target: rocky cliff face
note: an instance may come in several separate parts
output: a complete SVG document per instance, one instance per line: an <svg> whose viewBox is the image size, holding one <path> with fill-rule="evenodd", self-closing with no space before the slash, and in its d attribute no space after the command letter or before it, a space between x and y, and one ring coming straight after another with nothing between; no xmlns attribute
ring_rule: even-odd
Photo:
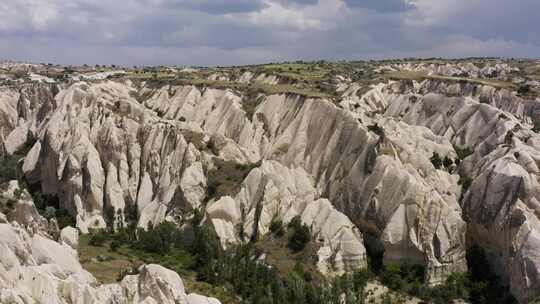
<svg viewBox="0 0 540 304"><path fill-rule="evenodd" d="M400 126L393 126L394 134L375 134L348 112L322 100L308 99L295 95L271 95L262 100L250 121L241 107L240 98L229 91L209 89L203 92L194 87L164 87L148 92L146 87L139 91L128 84L107 82L95 84L78 83L59 93L56 98L58 105L40 131L38 141L25 159L25 174L40 182L44 193L58 195L64 207L77 217L77 225L84 233L88 228L104 228L106 209L114 210L114 223L124 222L126 206L135 205L139 212L139 225L143 227L180 215L180 210L199 207L205 197L206 183L205 173L212 169L215 158L242 164L258 162L263 159L273 160L292 168L301 168L312 177L314 190L333 204L337 211L344 214L363 231L370 234L386 249L385 260L407 259L428 267L428 281L435 283L452 271L465 271L464 252L464 225L457 199L460 195L456 177L434 169L428 160L433 152L449 155L455 154L450 144L423 129L420 138L411 130L412 143L400 142ZM362 242L358 240L353 265L365 265ZM410 157L417 145L425 146L424 157ZM134 98L135 94L152 94L141 104ZM258 198L244 198L246 207L256 205ZM284 216L275 212L262 218L264 227L272 216ZM298 215L302 214L304 207L297 207ZM359 233L355 231L356 239L361 240ZM280 205L288 202L279 200ZM249 175L245 182L250 183Z"/></svg>
<svg viewBox="0 0 540 304"><path fill-rule="evenodd" d="M38 129L40 124L47 118L47 114L56 107L54 97L60 88L56 85L26 84L19 86L4 87L0 88L0 104L2 104L0 111L0 136L1 140L4 144L2 148L11 154L18 150L27 141L29 136L34 136Z"/></svg>
<svg viewBox="0 0 540 304"><path fill-rule="evenodd" d="M472 184L464 195L461 205L464 209L463 218L467 223L467 237L470 244L478 244L488 252L491 261L501 276L509 282L513 294L521 301L525 302L538 294L538 272L540 260L531 250L537 242L539 207L537 199L538 149L538 135L530 130L530 122L536 121L537 115L534 109L538 103L531 100L525 101L509 92L492 88L454 85L437 84L436 93L426 92L434 84L427 81L393 94L385 95L379 103L383 105L384 116L392 117L410 125L425 126L435 133L445 137L458 147L469 147L474 152L464 160L459 169L462 176L471 178ZM452 98L447 96L449 90L456 92Z"/></svg>
<svg viewBox="0 0 540 304"><path fill-rule="evenodd" d="M77 226L84 234L90 229L124 225L130 209L136 209L138 226L145 228L165 220L179 223L193 209L206 208L206 220L212 223L224 247L241 242L239 226L249 239L268 234L271 221L277 219L287 222L297 215L308 226L317 245L318 269L329 275L367 266L366 248L381 252L385 263L407 261L426 267L426 283L439 284L450 274L467 270L465 255L468 247L475 243L485 249L516 297L523 303L537 295L540 285L539 228L540 205L538 198L539 136L530 129L538 120L538 100L524 99L510 91L485 84L427 79L423 81L391 81L373 85L369 88L341 77L338 86L339 102L293 94L267 94L247 95L233 89L132 82L128 80L88 82L77 82L63 88L48 86L1 89L0 100L1 144L8 153L14 153L27 142L25 133L36 140L22 167L28 182L39 184L44 193L57 196L62 207L76 217ZM228 166L245 173L216 194L213 176ZM241 83L273 85L280 83L276 77L246 72L238 76ZM490 72L465 66L458 69L487 76ZM211 81L229 81L228 76L212 74ZM498 74L511 72L506 66L496 68ZM469 148L473 154L463 156L464 148Z"/></svg>
<svg viewBox="0 0 540 304"><path fill-rule="evenodd" d="M300 216L303 223L310 227L312 233L318 244L318 267L321 272L326 274L335 273L342 273L346 270L362 268L367 266L366 253L361 235L357 227L342 213L338 211L327 199L323 199L314 187L311 178L302 168L290 169L275 161L264 161L260 167L252 170L245 180L239 193L233 198L226 196L208 206L207 211L224 246L241 241L237 231L237 225L242 225L245 232L245 238L250 238L258 234L263 235L268 233L272 220L277 219L283 220L287 224L294 216Z"/></svg>

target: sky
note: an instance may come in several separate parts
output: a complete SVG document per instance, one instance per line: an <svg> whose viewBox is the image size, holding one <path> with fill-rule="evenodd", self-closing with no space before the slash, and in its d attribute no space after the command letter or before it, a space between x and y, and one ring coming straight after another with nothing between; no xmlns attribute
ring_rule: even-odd
<svg viewBox="0 0 540 304"><path fill-rule="evenodd" d="M64 64L115 64L125 66L140 65L239 65L294 60L348 60L416 57L447 57L451 58L479 56L526 57L540 58L540 0L0 0L0 60L12 60Z"/></svg>

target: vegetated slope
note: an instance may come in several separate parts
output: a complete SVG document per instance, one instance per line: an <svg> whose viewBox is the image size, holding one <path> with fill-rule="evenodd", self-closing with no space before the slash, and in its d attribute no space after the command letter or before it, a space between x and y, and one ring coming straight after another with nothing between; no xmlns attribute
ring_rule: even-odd
<svg viewBox="0 0 540 304"><path fill-rule="evenodd" d="M183 238L200 225L212 227L223 249L231 250L248 242L256 247L248 254L273 260L274 240L293 237L292 248L305 237L290 231L284 236L275 235L276 222L284 226L299 219L309 230L306 262L301 263L322 279L360 271L368 266L387 265L378 278L393 288L428 299L440 297L434 290L406 285L419 280L429 285L456 284L456 275L465 272L473 259L489 265L496 273L481 275L474 268L470 278L458 282L469 290L453 294L481 301L477 294L495 289L477 287L474 283L486 277L505 286L518 301L524 303L538 297L540 260L537 255L540 206L536 197L538 167L537 102L534 78L522 63L475 60L468 62L402 62L302 63L161 73L133 70L115 80L87 81L56 85L19 84L1 89L2 143L7 154L13 154L30 141L34 142L21 167L30 189L39 189L56 208L67 210L83 233L106 228L124 231L139 240L135 227L152 230L164 221L176 223ZM233 265L219 254L210 258L215 263L213 270L193 266L187 270L207 274L198 279L227 287L211 273L230 276L220 265ZM252 298L257 287L234 286L227 288L244 300ZM202 212L204 220L192 225L194 210ZM192 240L185 240L178 250L190 251ZM294 284L277 278L260 284ZM124 241L125 237L108 236L106 242ZM395 264L418 265L421 272L407 266L395 268ZM486 300L499 296L485 293ZM241 262L246 253L236 255Z"/></svg>

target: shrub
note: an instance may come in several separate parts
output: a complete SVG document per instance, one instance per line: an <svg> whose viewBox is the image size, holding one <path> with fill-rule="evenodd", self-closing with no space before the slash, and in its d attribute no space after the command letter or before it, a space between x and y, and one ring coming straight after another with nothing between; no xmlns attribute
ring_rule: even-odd
<svg viewBox="0 0 540 304"><path fill-rule="evenodd" d="M451 159L447 156L446 155L443 161L443 166L448 169L449 168L454 164L453 160Z"/></svg>
<svg viewBox="0 0 540 304"><path fill-rule="evenodd" d="M293 218L289 224L289 228L291 232L289 239L287 244L288 248L294 251L300 251L304 249L311 239L309 227L301 223L300 217L297 216Z"/></svg>
<svg viewBox="0 0 540 304"><path fill-rule="evenodd" d="M16 180L20 179L21 175L19 168L19 158L13 155L4 155L0 157L0 183L6 182L12 180Z"/></svg>
<svg viewBox="0 0 540 304"><path fill-rule="evenodd" d="M313 279L312 275L310 272L306 271L303 264L299 262L297 262L294 267L294 272L302 278L307 282L311 282Z"/></svg>
<svg viewBox="0 0 540 304"><path fill-rule="evenodd" d="M124 209L124 216L127 222L130 224L134 223L135 225L138 220L138 212L137 205L132 203L133 204L127 204L125 208Z"/></svg>
<svg viewBox="0 0 540 304"><path fill-rule="evenodd" d="M294 216L288 224L288 229L295 229L301 226L302 225L301 218L298 216Z"/></svg>
<svg viewBox="0 0 540 304"><path fill-rule="evenodd" d="M461 148L457 147L454 147L455 150L457 154L459 160L463 160L467 157L473 153L473 151L468 147ZM457 165L457 162L456 163Z"/></svg>
<svg viewBox="0 0 540 304"><path fill-rule="evenodd" d="M245 240L246 235L243 223L239 223L235 226L237 234L240 240L243 241Z"/></svg>
<svg viewBox="0 0 540 304"><path fill-rule="evenodd" d="M500 282L498 277L493 270L483 249L477 245L473 245L467 252L467 260L470 273L470 281L469 289L470 295L469 299L475 304L494 303L517 303L513 297L509 292L508 288L503 286Z"/></svg>
<svg viewBox="0 0 540 304"><path fill-rule="evenodd" d="M440 169L443 163L438 153L436 152L435 151L430 159L431 162L436 169Z"/></svg>
<svg viewBox="0 0 540 304"><path fill-rule="evenodd" d="M76 226L76 222L74 217L65 209L57 209L56 213L56 217L59 228L62 229L68 226L74 227Z"/></svg>
<svg viewBox="0 0 540 304"><path fill-rule="evenodd" d="M422 289L424 276L424 269L422 266L414 264L404 263L400 264L392 263L387 265L385 269L381 275L381 281L387 286L391 289L406 293L418 295Z"/></svg>
<svg viewBox="0 0 540 304"><path fill-rule="evenodd" d="M121 245L120 241L116 240L113 240L109 245L111 251L116 252Z"/></svg>
<svg viewBox="0 0 540 304"><path fill-rule="evenodd" d="M368 282L373 278L373 273L372 273L368 270L359 270L361 271L357 271L352 274L352 283L354 288L357 292L362 290L366 287Z"/></svg>
<svg viewBox="0 0 540 304"><path fill-rule="evenodd" d="M282 237L285 233L285 232L282 221L276 218L275 218L271 221L269 229L273 236L274 235L276 237Z"/></svg>
<svg viewBox="0 0 540 304"><path fill-rule="evenodd" d="M9 210L13 209L13 208L17 202L15 200L11 199L7 201L6 205L8 209Z"/></svg>
<svg viewBox="0 0 540 304"><path fill-rule="evenodd" d="M163 222L158 225L159 226L153 227L150 226L147 231L141 228L137 230L138 239L135 245L136 248L142 250L149 252L167 254L171 249L177 242L177 238L179 238L179 233L178 229L174 223L168 222Z"/></svg>
<svg viewBox="0 0 540 304"><path fill-rule="evenodd" d="M52 207L53 206L50 206L46 207L44 212L43 215L47 220L49 220L56 217L56 208Z"/></svg>
<svg viewBox="0 0 540 304"><path fill-rule="evenodd" d="M108 228L114 229L114 223L116 214L116 210L111 206L105 206L104 209L104 219L106 223Z"/></svg>
<svg viewBox="0 0 540 304"><path fill-rule="evenodd" d="M518 92L519 95L525 95L529 93L530 91L530 86L525 84L526 85L520 85L520 86L517 92Z"/></svg>
<svg viewBox="0 0 540 304"><path fill-rule="evenodd" d="M18 188L14 190L14 195L16 199L20 199L22 198L24 191L20 188Z"/></svg>
<svg viewBox="0 0 540 304"><path fill-rule="evenodd" d="M210 260L218 258L221 253L221 246L218 238L213 228L208 225L204 225L200 226L195 226L194 231L194 239L190 249L192 254L196 257L195 260L195 266L201 266L206 264Z"/></svg>
<svg viewBox="0 0 540 304"><path fill-rule="evenodd" d="M387 264L386 268L381 275L381 277L382 283L391 289L397 290L401 290L403 286L403 279L401 275L401 269L399 264L395 264L393 263L388 265Z"/></svg>
<svg viewBox="0 0 540 304"><path fill-rule="evenodd" d="M370 131L380 136L383 136L384 134L384 129L381 127L376 123L377 124L371 125L370 125L367 127L369 131Z"/></svg>
<svg viewBox="0 0 540 304"><path fill-rule="evenodd" d="M471 185L472 185L473 179L467 176L461 176L457 184L462 186L462 193L463 193L467 192Z"/></svg>
<svg viewBox="0 0 540 304"><path fill-rule="evenodd" d="M540 132L540 121L536 121L535 120L534 125L532 129L533 132L538 133Z"/></svg>
<svg viewBox="0 0 540 304"><path fill-rule="evenodd" d="M94 246L102 246L105 242L107 240L107 236L102 232L98 232L94 234L93 234L90 239L89 241L89 245Z"/></svg>

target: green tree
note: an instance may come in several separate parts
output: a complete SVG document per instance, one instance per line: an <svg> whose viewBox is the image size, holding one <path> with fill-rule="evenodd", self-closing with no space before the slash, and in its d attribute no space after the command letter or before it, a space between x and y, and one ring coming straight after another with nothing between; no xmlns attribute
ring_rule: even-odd
<svg viewBox="0 0 540 304"><path fill-rule="evenodd" d="M436 169L440 169L442 165L442 161L439 154L436 152L435 151L430 159L431 162Z"/></svg>
<svg viewBox="0 0 540 304"><path fill-rule="evenodd" d="M282 237L285 233L285 232L282 221L276 218L275 218L271 221L269 229L272 234L276 237Z"/></svg>
<svg viewBox="0 0 540 304"><path fill-rule="evenodd" d="M309 227L301 223L300 217L296 216L291 221L289 224L289 228L291 232L288 242L287 246L294 251L302 251L309 242L311 238L310 231Z"/></svg>
<svg viewBox="0 0 540 304"><path fill-rule="evenodd" d="M56 208L55 208L51 206L47 206L49 207L46 207L44 212L43 215L47 220L49 220L56 217Z"/></svg>
<svg viewBox="0 0 540 304"><path fill-rule="evenodd" d="M99 231L91 236L89 241L89 245L94 246L103 246L103 245L107 240L107 236L101 231Z"/></svg>
<svg viewBox="0 0 540 304"><path fill-rule="evenodd" d="M453 160L447 156L446 155L443 161L443 166L448 169L454 164Z"/></svg>
<svg viewBox="0 0 540 304"><path fill-rule="evenodd" d="M109 245L111 251L116 252L121 245L120 241L116 240L113 240Z"/></svg>
<svg viewBox="0 0 540 304"><path fill-rule="evenodd" d="M137 231L138 239L135 246L137 248L149 252L165 254L169 253L173 246L177 241L180 236L176 225L170 222L165 221L154 227L149 226L147 230L140 228Z"/></svg>

